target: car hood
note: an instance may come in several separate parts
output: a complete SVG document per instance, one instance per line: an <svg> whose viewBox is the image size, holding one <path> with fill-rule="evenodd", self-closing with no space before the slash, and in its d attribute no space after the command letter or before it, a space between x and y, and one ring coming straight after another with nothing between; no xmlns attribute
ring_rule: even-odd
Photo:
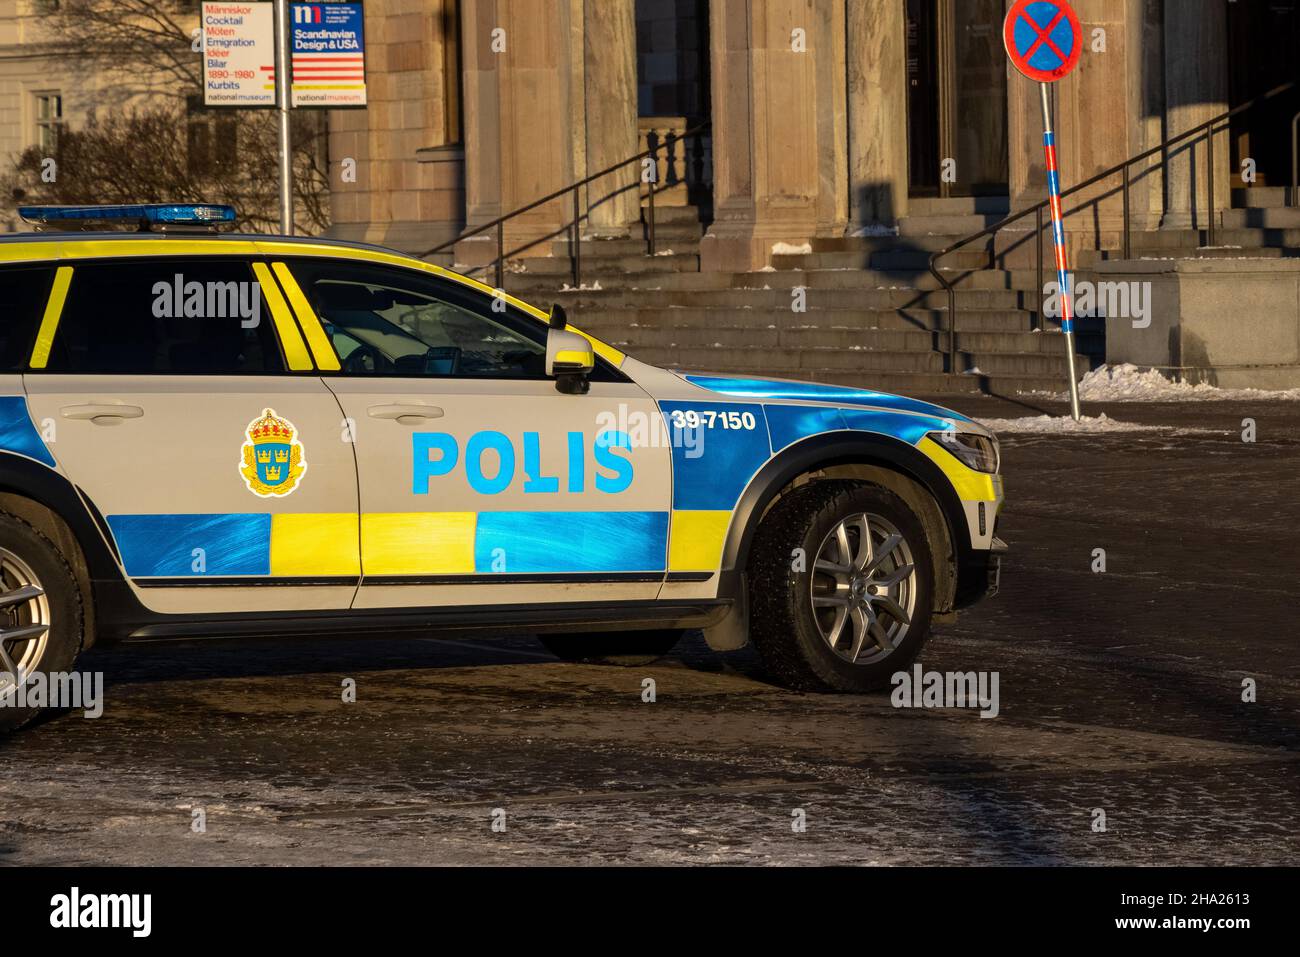
<svg viewBox="0 0 1300 957"><path fill-rule="evenodd" d="M924 415L952 420L966 430L970 425L980 432L988 431L966 416L933 403L878 391L835 385L782 379L741 377L681 371L675 371L676 375L693 385L716 394L752 400L777 400L813 402L827 406L871 408Z"/></svg>

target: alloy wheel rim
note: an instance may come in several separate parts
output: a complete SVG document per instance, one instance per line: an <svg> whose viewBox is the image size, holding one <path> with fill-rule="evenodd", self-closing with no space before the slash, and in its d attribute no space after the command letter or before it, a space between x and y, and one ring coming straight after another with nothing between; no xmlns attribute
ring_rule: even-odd
<svg viewBox="0 0 1300 957"><path fill-rule="evenodd" d="M917 593L917 574L910 546L895 526L882 516L861 511L845 518L829 531L818 550L810 578L813 617L822 638L839 658L853 665L871 664L891 654L907 636L914 615Z"/></svg>
<svg viewBox="0 0 1300 957"><path fill-rule="evenodd" d="M49 601L39 579L27 563L8 549L0 547L0 698L12 694L19 683L32 673L44 656L51 623Z"/></svg>

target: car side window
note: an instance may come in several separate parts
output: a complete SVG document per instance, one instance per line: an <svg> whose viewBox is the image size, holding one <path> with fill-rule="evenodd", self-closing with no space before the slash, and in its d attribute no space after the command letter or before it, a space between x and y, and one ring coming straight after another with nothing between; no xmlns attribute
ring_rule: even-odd
<svg viewBox="0 0 1300 957"><path fill-rule="evenodd" d="M19 371L25 367L31 352L52 284L54 272L53 267L33 268L6 268L0 269L0 303L4 304L0 312L0 371Z"/></svg>
<svg viewBox="0 0 1300 957"><path fill-rule="evenodd" d="M291 261L291 269L322 323L339 356L343 375L511 378L545 378L545 327L504 313L493 313L490 300L432 276L426 277L414 271L365 266L342 265L334 261Z"/></svg>
<svg viewBox="0 0 1300 957"><path fill-rule="evenodd" d="M196 259L151 258L147 260L76 262L45 371L90 374L206 374L251 375L283 372L286 366L269 312L248 261L228 258Z"/></svg>

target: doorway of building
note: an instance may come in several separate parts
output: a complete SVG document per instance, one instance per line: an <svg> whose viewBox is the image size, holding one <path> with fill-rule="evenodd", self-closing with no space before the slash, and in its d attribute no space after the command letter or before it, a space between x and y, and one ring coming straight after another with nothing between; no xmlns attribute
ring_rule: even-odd
<svg viewBox="0 0 1300 957"><path fill-rule="evenodd" d="M1245 102L1297 77L1296 60L1300 53L1300 0L1262 0L1256 3L1227 5L1229 65L1229 103L1234 106ZM1291 121L1300 105L1300 100L1294 92L1239 115L1230 120L1232 168L1241 171L1243 160L1252 159L1256 166L1255 184L1244 184L1237 180L1234 186L1289 186L1291 173Z"/></svg>
<svg viewBox="0 0 1300 957"><path fill-rule="evenodd" d="M1008 189L1007 98L1007 64L1000 33L1004 10L1003 0L906 0L909 154L909 195L916 197L958 197L1007 195Z"/></svg>
<svg viewBox="0 0 1300 957"><path fill-rule="evenodd" d="M638 110L641 145L644 150L664 142L668 144L661 154L656 202L668 206L696 206L704 219L710 217L712 202L711 135L685 135L710 119L708 0L636 0Z"/></svg>

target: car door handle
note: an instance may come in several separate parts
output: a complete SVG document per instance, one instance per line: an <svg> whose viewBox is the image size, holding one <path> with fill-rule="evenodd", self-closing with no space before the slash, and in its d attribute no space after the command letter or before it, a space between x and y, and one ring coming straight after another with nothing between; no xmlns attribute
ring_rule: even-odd
<svg viewBox="0 0 1300 957"><path fill-rule="evenodd" d="M368 415L373 418L392 419L404 424L415 424L424 419L441 418L444 414L443 409L435 406L416 404L391 404L372 406L368 408Z"/></svg>
<svg viewBox="0 0 1300 957"><path fill-rule="evenodd" d="M135 405L99 403L90 403L78 405L62 407L60 411L63 417L71 419L84 419L97 420L102 418L112 420L132 418L138 418L144 415L144 409Z"/></svg>

